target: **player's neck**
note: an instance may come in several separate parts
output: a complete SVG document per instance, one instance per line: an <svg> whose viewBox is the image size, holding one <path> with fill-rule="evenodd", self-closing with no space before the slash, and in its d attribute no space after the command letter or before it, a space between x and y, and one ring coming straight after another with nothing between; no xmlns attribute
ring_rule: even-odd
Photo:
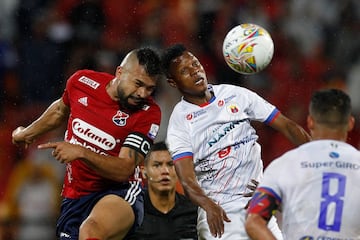
<svg viewBox="0 0 360 240"><path fill-rule="evenodd" d="M312 132L312 140L318 140L325 139L341 141L346 142L348 134L347 131L342 130L344 129L339 129L319 128L313 131Z"/></svg>
<svg viewBox="0 0 360 240"><path fill-rule="evenodd" d="M114 79L109 82L106 86L106 91L110 97L112 99L116 101L120 100L119 99L119 97L117 95L117 88L116 90L117 86L115 85L116 79L115 77Z"/></svg>
<svg viewBox="0 0 360 240"><path fill-rule="evenodd" d="M149 195L152 205L159 211L165 214L167 214L175 205L175 190L163 192L156 193L150 190L149 191Z"/></svg>
<svg viewBox="0 0 360 240"><path fill-rule="evenodd" d="M210 102L211 98L213 97L213 93L211 91L207 90L203 95L193 96L195 95L184 95L184 100L193 104L201 106Z"/></svg>

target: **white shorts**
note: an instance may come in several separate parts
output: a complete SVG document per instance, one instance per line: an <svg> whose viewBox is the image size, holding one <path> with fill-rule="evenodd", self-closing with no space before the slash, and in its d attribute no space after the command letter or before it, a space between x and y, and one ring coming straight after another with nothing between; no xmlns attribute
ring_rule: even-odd
<svg viewBox="0 0 360 240"><path fill-rule="evenodd" d="M235 202L226 204L226 206L222 206L231 222L224 222L224 233L220 239L223 240L250 240L250 239L246 232L245 227L245 221L246 211L243 207L243 205ZM207 223L206 212L202 208L198 208L198 224L197 222L198 238L200 240L219 240L219 238L214 238L211 234ZM278 225L275 217L272 217L268 223L268 227L273 233L277 240L283 240L282 234Z"/></svg>

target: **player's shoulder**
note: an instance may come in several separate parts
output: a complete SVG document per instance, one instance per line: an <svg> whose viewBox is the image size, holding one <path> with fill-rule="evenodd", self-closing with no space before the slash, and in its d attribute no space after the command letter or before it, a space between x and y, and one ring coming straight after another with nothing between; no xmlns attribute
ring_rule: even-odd
<svg viewBox="0 0 360 240"><path fill-rule="evenodd" d="M110 74L105 72L101 72L87 69L80 69L82 70L77 70L69 79L68 81L72 82L74 84L76 83L86 85L90 87L95 89L102 84L109 82L110 80L114 78L114 76Z"/></svg>
<svg viewBox="0 0 360 240"><path fill-rule="evenodd" d="M192 109L195 105L192 104L186 101L182 98L181 99L181 100L174 105L171 116L178 115L182 115L192 111Z"/></svg>
<svg viewBox="0 0 360 240"><path fill-rule="evenodd" d="M311 141L303 144L287 151L282 154L272 161L270 165L274 165L274 167L278 167L283 166L287 167L287 165L292 165L293 167L296 161L301 161L308 158L316 153L318 154L321 150L326 149L325 145L329 145L327 140L317 140L315 141Z"/></svg>
<svg viewBox="0 0 360 240"><path fill-rule="evenodd" d="M211 90L211 88L216 89L226 90L233 91L250 91L250 92L252 91L244 87L237 85L229 84L225 83L223 84L209 84L208 86Z"/></svg>
<svg viewBox="0 0 360 240"><path fill-rule="evenodd" d="M91 76L108 77L114 77L114 76L108 73L104 72L97 71L89 69L82 69L78 70L72 75L77 76L87 76L91 77Z"/></svg>
<svg viewBox="0 0 360 240"><path fill-rule="evenodd" d="M209 88L213 89L214 92L217 96L222 95L230 95L228 96L234 95L244 97L255 95L257 95L255 92L247 88L241 86L229 84L219 84L213 85L209 84Z"/></svg>

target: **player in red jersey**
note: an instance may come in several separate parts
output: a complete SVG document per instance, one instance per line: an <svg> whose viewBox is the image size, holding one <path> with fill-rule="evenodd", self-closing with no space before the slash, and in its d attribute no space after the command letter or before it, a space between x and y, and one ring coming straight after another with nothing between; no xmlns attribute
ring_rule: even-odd
<svg viewBox="0 0 360 240"><path fill-rule="evenodd" d="M68 121L65 141L40 144L39 149L52 148L54 157L59 161L66 164L66 171L62 193L63 199L60 216L57 223L57 235L60 240L77 239L83 240L90 239L123 239L128 233L141 224L143 216L143 199L141 193L141 182L137 165L143 160L158 132L161 116L160 109L151 96L157 84L163 77L159 62L159 55L153 50L149 48L140 48L130 52L116 69L115 76L106 73L87 70L79 70L69 78L64 92L61 98L53 102L41 116L27 127L19 127L13 131L12 140L14 144L30 144L39 136L60 126L64 121Z"/></svg>

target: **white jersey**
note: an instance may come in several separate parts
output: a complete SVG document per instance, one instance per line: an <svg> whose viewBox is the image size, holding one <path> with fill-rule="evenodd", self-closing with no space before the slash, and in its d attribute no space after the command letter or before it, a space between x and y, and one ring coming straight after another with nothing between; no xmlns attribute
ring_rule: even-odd
<svg viewBox="0 0 360 240"><path fill-rule="evenodd" d="M281 203L283 218L283 223L282 230L284 235L284 239L336 239L341 240L360 239L360 152L349 144L342 142L331 140L317 140L305 144L297 148L286 153L282 156L271 163L265 170L264 177L259 186L267 189L276 196Z"/></svg>
<svg viewBox="0 0 360 240"><path fill-rule="evenodd" d="M194 163L196 176L200 185L207 195L216 202L222 204L237 200L245 205L249 199L242 198L242 194L249 191L246 187L252 178L258 180L262 177L263 167L260 151L260 145L256 142L258 138L254 129L250 124L251 120L269 123L276 117L279 112L275 107L250 90L236 86L223 84L221 85L209 85L210 91L214 92L214 96L208 103L201 106L189 103L183 99L175 106L169 121L167 137L167 142L174 161L181 161L181 158L192 156Z"/></svg>

